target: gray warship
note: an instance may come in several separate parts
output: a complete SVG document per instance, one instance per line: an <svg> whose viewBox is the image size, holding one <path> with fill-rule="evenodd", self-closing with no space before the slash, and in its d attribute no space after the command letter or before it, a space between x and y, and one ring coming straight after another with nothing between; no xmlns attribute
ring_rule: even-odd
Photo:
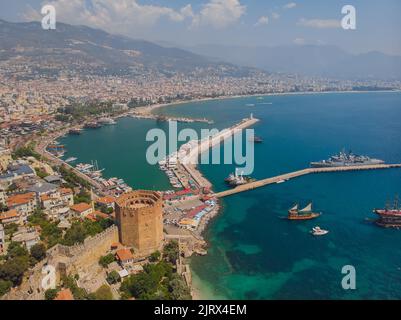
<svg viewBox="0 0 401 320"><path fill-rule="evenodd" d="M373 165L384 164L385 161L378 159L374 159L367 156L357 155L351 152L353 151L347 152L343 151L338 154L331 156L328 160L324 160L317 162L311 162L310 164L312 168L336 167L349 166L356 166Z"/></svg>

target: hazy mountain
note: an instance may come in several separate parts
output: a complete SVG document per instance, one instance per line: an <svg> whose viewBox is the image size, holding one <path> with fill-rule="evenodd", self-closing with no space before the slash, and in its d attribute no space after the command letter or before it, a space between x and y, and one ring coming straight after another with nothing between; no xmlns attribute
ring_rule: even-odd
<svg viewBox="0 0 401 320"><path fill-rule="evenodd" d="M274 72L297 73L308 75L313 75L344 78L356 78L401 79L401 56L391 56L378 52L373 52L357 55L350 54L335 46L322 45L318 46L314 45L298 45L271 47L256 47L234 46L210 45L201 45L197 46L185 48L195 53L219 59L225 59L225 61L241 65L260 68Z"/></svg>
<svg viewBox="0 0 401 320"><path fill-rule="evenodd" d="M90 74L113 74L142 75L148 72L170 74L178 72L189 73L197 72L197 74L204 72L209 74L241 76L254 71L250 68L238 67L229 63L213 61L200 55L177 48L165 47L143 40L134 40L124 36L112 35L104 31L84 26L74 26L62 23L57 23L57 30L43 30L39 22L19 23L13 23L0 20L0 61L8 60L11 64L23 62L41 73L56 73L62 70L67 70Z"/></svg>

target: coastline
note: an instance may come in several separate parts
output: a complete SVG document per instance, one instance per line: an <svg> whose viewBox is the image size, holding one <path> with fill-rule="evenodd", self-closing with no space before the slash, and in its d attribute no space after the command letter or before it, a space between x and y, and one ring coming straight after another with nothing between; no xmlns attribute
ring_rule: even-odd
<svg viewBox="0 0 401 320"><path fill-rule="evenodd" d="M278 93L248 95L236 96L226 96L214 98L207 98L176 102L176 103L161 104L145 107L140 111L143 112L152 114L152 112L158 109L190 103L196 102L215 101L240 98L255 97L283 96L292 95L307 95L330 94L336 93L341 94L351 93L356 94L360 93L401 92L400 90L384 90L380 91L336 91L314 92L300 92ZM215 296L206 285L202 285L202 280L197 276L189 263L189 267L192 275L192 279L196 278L195 282L193 279L190 289L193 300L200 300L209 299ZM203 235L209 223L221 213L222 209L222 205L219 199L216 210L214 210L203 219L197 231L199 235L207 242L204 238ZM204 175L197 166L191 166L193 171L209 184L213 188L212 184ZM223 297L217 297L220 299Z"/></svg>
<svg viewBox="0 0 401 320"><path fill-rule="evenodd" d="M320 94L325 94L336 93L340 94L345 93L368 93L391 92L401 92L397 90L387 90L385 91L344 91L322 92L302 92L282 93L260 94L251 95L233 96L227 96L215 98L211 98L195 99L186 101L174 102L166 104L158 104L146 107L140 107L146 109L142 112L152 112L157 109L189 103L197 102L232 99L251 97L258 96L262 97L275 96L295 95ZM193 294L193 300L202 300L208 294L202 290L204 290L203 286L199 286L199 284L195 284L191 286L191 291ZM200 231L200 235L202 235L206 229L209 222L213 219L219 214L221 209L221 204L214 214L210 213L207 217L207 222L201 227L204 227ZM197 166L195 169L200 175L204 176ZM127 116L127 114L118 116L118 117L122 117ZM193 273L192 268L191 271Z"/></svg>
<svg viewBox="0 0 401 320"><path fill-rule="evenodd" d="M309 92L289 92L267 93L255 94L233 95L227 95L218 97L198 98L180 101L174 101L169 103L149 105L149 106L138 107L135 111L141 114L153 114L152 112L158 109L165 108L173 106L178 106L184 104L201 102L226 100L233 99L255 97L283 96L298 95L307 95L330 94L336 94L334 93L342 94L351 93L355 94L372 93L384 93L401 92L401 90L348 90L350 91L345 90L341 91L331 91Z"/></svg>

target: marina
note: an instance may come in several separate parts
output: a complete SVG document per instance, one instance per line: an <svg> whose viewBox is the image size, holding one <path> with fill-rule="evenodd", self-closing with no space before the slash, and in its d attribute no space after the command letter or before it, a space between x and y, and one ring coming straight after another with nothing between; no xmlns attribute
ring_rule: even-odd
<svg viewBox="0 0 401 320"><path fill-rule="evenodd" d="M146 119L157 120L158 122L162 122L175 121L179 123L193 123L197 122L200 123L213 124L213 121L205 118L191 118L177 117L158 115L146 113L141 113L137 112L139 113L131 113L128 115L132 118L137 119Z"/></svg>

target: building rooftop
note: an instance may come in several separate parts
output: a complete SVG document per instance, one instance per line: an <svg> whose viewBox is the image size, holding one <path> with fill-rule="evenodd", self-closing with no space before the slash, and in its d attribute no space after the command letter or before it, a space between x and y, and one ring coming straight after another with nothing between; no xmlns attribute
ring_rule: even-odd
<svg viewBox="0 0 401 320"><path fill-rule="evenodd" d="M76 204L72 206L71 207L72 210L80 213L84 212L88 210L92 209L92 206L86 203L78 203L80 204Z"/></svg>
<svg viewBox="0 0 401 320"><path fill-rule="evenodd" d="M47 193L53 191L55 191L58 187L57 185L45 182L41 182L27 188L27 190L32 192L39 193Z"/></svg>
<svg viewBox="0 0 401 320"><path fill-rule="evenodd" d="M6 220L7 219L19 217L20 214L14 209L12 210L10 210L6 212L0 213L0 221Z"/></svg>
<svg viewBox="0 0 401 320"><path fill-rule="evenodd" d="M113 204L116 200L116 198L110 196L106 196L104 197L103 197L96 199L96 202L102 204Z"/></svg>
<svg viewBox="0 0 401 320"><path fill-rule="evenodd" d="M134 258L130 250L128 249L121 249L117 251L116 254L118 260L123 262L126 261L134 259Z"/></svg>
<svg viewBox="0 0 401 320"><path fill-rule="evenodd" d="M13 196L8 197L7 202L7 206L10 207L27 204L35 200L35 193L31 192L28 192L28 193L12 195Z"/></svg>

